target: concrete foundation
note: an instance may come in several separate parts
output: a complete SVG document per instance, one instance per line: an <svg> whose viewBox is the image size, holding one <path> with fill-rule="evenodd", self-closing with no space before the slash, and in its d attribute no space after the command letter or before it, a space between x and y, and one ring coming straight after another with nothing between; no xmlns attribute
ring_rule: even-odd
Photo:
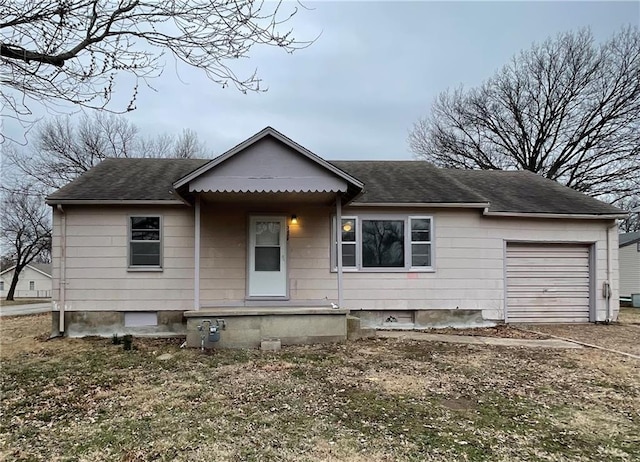
<svg viewBox="0 0 640 462"><path fill-rule="evenodd" d="M210 343L205 335L204 348L260 348L263 340L270 339L278 339L282 345L345 342L347 337L347 310L319 308L277 308L265 307L263 308L219 308L185 312L184 315L187 320L187 343L189 347L199 348L202 344L201 332L198 328L206 320L214 321L218 319L224 320L225 329L220 331L220 341Z"/></svg>
<svg viewBox="0 0 640 462"><path fill-rule="evenodd" d="M424 328L438 328L451 327L458 328L495 326L495 322L489 320L485 320L482 315L482 310L454 309L433 309L429 310L398 311L399 315L394 316L392 311L366 310L352 310L351 315L360 318L362 328L401 330L410 330Z"/></svg>
<svg viewBox="0 0 640 462"><path fill-rule="evenodd" d="M124 312L116 311L66 311L64 315L65 335L71 337L96 336L111 336L115 334L121 335L130 334L140 336L150 336L161 337L182 336L186 335L186 323L183 316L183 311L157 311L157 325L128 327L124 323ZM52 311L52 335L59 335L60 311Z"/></svg>

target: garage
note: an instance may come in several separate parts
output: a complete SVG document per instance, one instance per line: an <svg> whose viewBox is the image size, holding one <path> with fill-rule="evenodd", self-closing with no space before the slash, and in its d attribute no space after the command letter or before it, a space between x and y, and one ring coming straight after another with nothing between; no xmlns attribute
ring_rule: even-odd
<svg viewBox="0 0 640 462"><path fill-rule="evenodd" d="M590 321L590 286L589 245L525 243L508 243L506 248L507 264L506 269L507 321L511 323L577 323Z"/></svg>

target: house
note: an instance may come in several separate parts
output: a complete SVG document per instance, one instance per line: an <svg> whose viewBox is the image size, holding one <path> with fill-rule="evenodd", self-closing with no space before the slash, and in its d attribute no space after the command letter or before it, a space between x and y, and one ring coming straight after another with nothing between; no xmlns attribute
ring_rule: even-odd
<svg viewBox="0 0 640 462"><path fill-rule="evenodd" d="M491 322L594 322L615 319L618 312L617 221L626 215L618 209L529 172L446 170L421 161L326 161L269 126L213 160L177 159L108 159L46 198L53 209L53 274L56 323L67 336L129 332L159 334L186 333L188 345L199 346L209 328L223 347L256 346L265 338L279 338L282 343L331 342L345 339L347 313L358 317L365 327L405 327L485 324Z"/></svg>
<svg viewBox="0 0 640 462"><path fill-rule="evenodd" d="M624 298L630 298L632 294L640 294L640 232L631 232L629 233L620 234L619 239L619 260L620 282L620 296Z"/></svg>
<svg viewBox="0 0 640 462"><path fill-rule="evenodd" d="M32 263L25 266L20 274L14 295L15 298L50 298L52 294L52 287L51 264L39 263ZM11 286L15 270L15 265L0 271L0 298L5 299Z"/></svg>

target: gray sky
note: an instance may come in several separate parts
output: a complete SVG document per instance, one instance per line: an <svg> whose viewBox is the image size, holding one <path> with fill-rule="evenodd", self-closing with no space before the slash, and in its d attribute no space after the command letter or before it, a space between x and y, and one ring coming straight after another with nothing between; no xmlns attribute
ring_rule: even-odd
<svg viewBox="0 0 640 462"><path fill-rule="evenodd" d="M519 51L560 32L590 26L597 40L606 39L623 25L640 23L640 2L631 2L338 2L304 3L312 10L301 10L291 23L296 37L305 40L322 34L310 48L289 54L277 49L254 49L249 59L231 67L248 73L255 68L269 89L266 93L244 95L231 88L223 89L210 81L200 72L181 66L178 77L172 63L168 61L164 74L153 83L158 93L141 87L136 110L126 116L148 135L166 131L177 133L184 128L194 129L210 148L218 155L269 124L322 157L329 159L410 159L406 136L414 121L428 113L432 98L448 87L475 86L490 76ZM130 93L118 95L125 106Z"/></svg>

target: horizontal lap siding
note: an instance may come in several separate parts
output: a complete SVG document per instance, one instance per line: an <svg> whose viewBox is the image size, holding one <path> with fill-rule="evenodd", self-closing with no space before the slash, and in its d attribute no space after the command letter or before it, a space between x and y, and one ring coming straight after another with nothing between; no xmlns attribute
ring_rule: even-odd
<svg viewBox="0 0 640 462"><path fill-rule="evenodd" d="M587 246L566 245L522 244L507 244L507 300L508 318L510 322L589 322L589 297L590 293L589 250Z"/></svg>
<svg viewBox="0 0 640 462"><path fill-rule="evenodd" d="M384 272L378 273L344 272L344 295L346 308L355 309L482 309L485 317L492 319L504 319L505 295L504 241L576 242L588 245L595 243L595 287L600 288L606 279L606 229L608 222L597 220L494 218L483 216L481 211L457 209L406 209L408 215L433 215L435 227L435 272ZM595 304L599 321L606 317L606 301L602 296L601 290L596 290ZM380 209L347 208L343 214L372 213L385 213ZM615 276L612 285L615 301L618 293L618 282ZM617 257L614 252L612 264L617 265ZM386 212L399 213L395 209ZM569 270L574 262L569 262Z"/></svg>
<svg viewBox="0 0 640 462"><path fill-rule="evenodd" d="M246 296L247 235L248 217L253 214L261 214L290 217L292 213L298 215L298 224L289 226L289 239L287 243L289 276L289 294L291 300L337 300L337 287L336 274L330 272L330 218L332 209L328 207L309 206L302 204L284 205L270 211L263 207L242 205L230 206L221 206L204 202L202 208L201 251L201 303L205 305L228 302L238 302L244 300Z"/></svg>
<svg viewBox="0 0 640 462"><path fill-rule="evenodd" d="M66 280L65 303L70 310L119 310L126 311L149 310L186 310L193 306L193 267L194 220L192 207L100 207L66 206ZM149 216L162 215L162 235L163 271L128 271L128 218L132 215ZM54 300L60 300L61 213L54 209L53 270Z"/></svg>
<svg viewBox="0 0 640 462"><path fill-rule="evenodd" d="M619 249L620 269L620 295L629 297L632 294L640 293L640 252L638 248L639 243L634 243Z"/></svg>

